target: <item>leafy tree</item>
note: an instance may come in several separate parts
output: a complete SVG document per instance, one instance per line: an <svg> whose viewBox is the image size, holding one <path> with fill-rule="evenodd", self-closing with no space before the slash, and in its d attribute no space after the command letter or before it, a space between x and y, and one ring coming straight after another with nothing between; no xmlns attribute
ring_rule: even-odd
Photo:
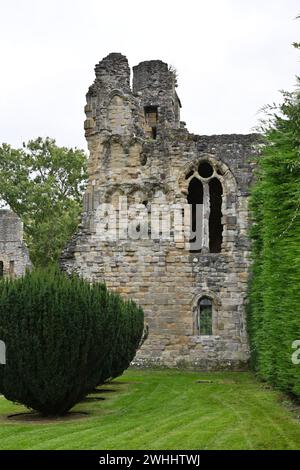
<svg viewBox="0 0 300 470"><path fill-rule="evenodd" d="M3 143L0 147L0 198L6 203L20 216L24 223L24 229L25 239L28 245L32 262L36 265L46 265L57 260L62 249L76 229L81 210L81 203L86 177L86 156L82 150L58 147L53 139L47 138L38 138L30 141L20 149L14 149L9 145Z"/></svg>
<svg viewBox="0 0 300 470"><path fill-rule="evenodd" d="M250 290L250 302L248 316L248 325L253 366L261 377L284 390L300 396L300 367L292 363L292 342L300 338L300 297L299 293L300 273L300 87L300 79L297 78L297 89L292 92L283 92L283 102L278 106L267 106L266 111L266 120L261 124L266 140L266 144L258 161L257 182L252 192L251 201L252 218L254 223L251 232L253 243L253 266Z"/></svg>

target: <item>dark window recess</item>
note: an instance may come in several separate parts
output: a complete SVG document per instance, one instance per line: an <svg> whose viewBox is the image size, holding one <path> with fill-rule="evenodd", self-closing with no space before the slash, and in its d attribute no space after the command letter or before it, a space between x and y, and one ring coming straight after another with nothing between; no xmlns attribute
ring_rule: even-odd
<svg viewBox="0 0 300 470"><path fill-rule="evenodd" d="M196 323L197 333L200 335L212 335L212 302L209 298L205 297L201 298L198 305L197 318L197 325Z"/></svg>
<svg viewBox="0 0 300 470"><path fill-rule="evenodd" d="M158 107L156 106L148 106L144 108L145 116L145 120L147 125L149 129L149 133L152 139L156 139L157 135L158 112Z"/></svg>
<svg viewBox="0 0 300 470"><path fill-rule="evenodd" d="M157 135L157 129L156 127L152 127L151 134L152 139L156 139Z"/></svg>
<svg viewBox="0 0 300 470"><path fill-rule="evenodd" d="M191 231L196 232L197 224L197 215L196 208L197 204L203 204L203 187L202 183L199 179L195 178L194 178L190 181L188 191L188 195L187 199L189 204L192 206L191 209ZM201 250L191 250L192 253L201 252ZM190 242L194 242L195 241L195 237L190 238Z"/></svg>
<svg viewBox="0 0 300 470"><path fill-rule="evenodd" d="M212 176L214 171L211 165L207 162L203 162L199 164L198 171L200 176L204 178L208 178Z"/></svg>
<svg viewBox="0 0 300 470"><path fill-rule="evenodd" d="M4 273L4 266L3 261L0 261L0 278L3 277Z"/></svg>
<svg viewBox="0 0 300 470"><path fill-rule="evenodd" d="M212 253L217 253L221 252L223 226L221 222L222 214L222 192L223 194L222 186L220 182L217 178L213 178L213 179L209 181L210 205L209 230L209 251Z"/></svg>

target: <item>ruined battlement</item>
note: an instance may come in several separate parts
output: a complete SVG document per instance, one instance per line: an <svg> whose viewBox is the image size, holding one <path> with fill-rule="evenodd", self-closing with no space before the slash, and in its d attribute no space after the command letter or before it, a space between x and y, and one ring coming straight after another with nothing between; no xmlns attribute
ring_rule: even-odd
<svg viewBox="0 0 300 470"><path fill-rule="evenodd" d="M85 130L87 139L97 132L110 132L117 135L128 134L136 135L144 138L149 137L156 138L163 134L164 128L180 128L180 101L175 90L176 82L176 76L166 63L157 60L142 62L133 68L133 91L130 87L130 71L127 58L120 53L111 53L95 66L96 79L87 94ZM123 119L124 125L117 125Z"/></svg>
<svg viewBox="0 0 300 470"><path fill-rule="evenodd" d="M130 70L127 58L119 53L111 53L97 64L95 67L96 83L98 87L99 91L104 91L109 92L115 89L125 92L130 92Z"/></svg>
<svg viewBox="0 0 300 470"><path fill-rule="evenodd" d="M170 70L167 63L165 63L159 60L152 60L148 61L144 61L137 65L133 67L133 93L137 94L145 89L150 89L155 90L158 92L163 90L165 91L174 87L174 74Z"/></svg>
<svg viewBox="0 0 300 470"><path fill-rule="evenodd" d="M140 104L147 112L147 108L157 113L157 119L161 128L168 127L178 128L180 125L180 110L181 104L175 89L176 87L176 73L165 63L158 60L153 60L142 62L133 68L133 93L140 97Z"/></svg>

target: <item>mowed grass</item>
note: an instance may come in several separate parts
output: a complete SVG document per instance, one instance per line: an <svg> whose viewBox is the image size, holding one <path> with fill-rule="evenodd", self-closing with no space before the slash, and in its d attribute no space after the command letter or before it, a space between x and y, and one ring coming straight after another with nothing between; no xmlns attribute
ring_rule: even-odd
<svg viewBox="0 0 300 470"><path fill-rule="evenodd" d="M82 402L75 407L73 411L84 411L90 413L85 417L68 421L56 421L39 423L10 421L6 415L26 411L23 407L8 402L4 397L0 397L0 449L7 449L160 449L300 449L300 421L297 415L297 410L292 410L288 401L283 403L281 395L256 381L252 373L201 373L166 370L162 371L148 370L129 370L118 380L101 388L102 392L93 395L99 399ZM197 383L197 380L211 380L213 383Z"/></svg>

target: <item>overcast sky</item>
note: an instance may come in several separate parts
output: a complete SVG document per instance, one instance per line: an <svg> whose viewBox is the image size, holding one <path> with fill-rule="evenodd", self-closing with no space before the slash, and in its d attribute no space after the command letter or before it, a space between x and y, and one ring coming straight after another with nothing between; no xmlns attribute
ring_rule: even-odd
<svg viewBox="0 0 300 470"><path fill-rule="evenodd" d="M160 59L171 64L177 69L179 77L178 93L182 102L182 117L190 131L199 134L232 133L249 133L257 123L259 110L263 105L280 99L279 89L294 89L295 75L299 73L299 53L291 46L291 42L300 40L300 20L294 20L300 12L299 0L43 0L0 0L0 143L5 142L18 146L28 139L48 135L57 139L58 144L86 148L83 130L85 94L94 77L94 65L110 52L121 52L127 56L131 67L144 60Z"/></svg>

